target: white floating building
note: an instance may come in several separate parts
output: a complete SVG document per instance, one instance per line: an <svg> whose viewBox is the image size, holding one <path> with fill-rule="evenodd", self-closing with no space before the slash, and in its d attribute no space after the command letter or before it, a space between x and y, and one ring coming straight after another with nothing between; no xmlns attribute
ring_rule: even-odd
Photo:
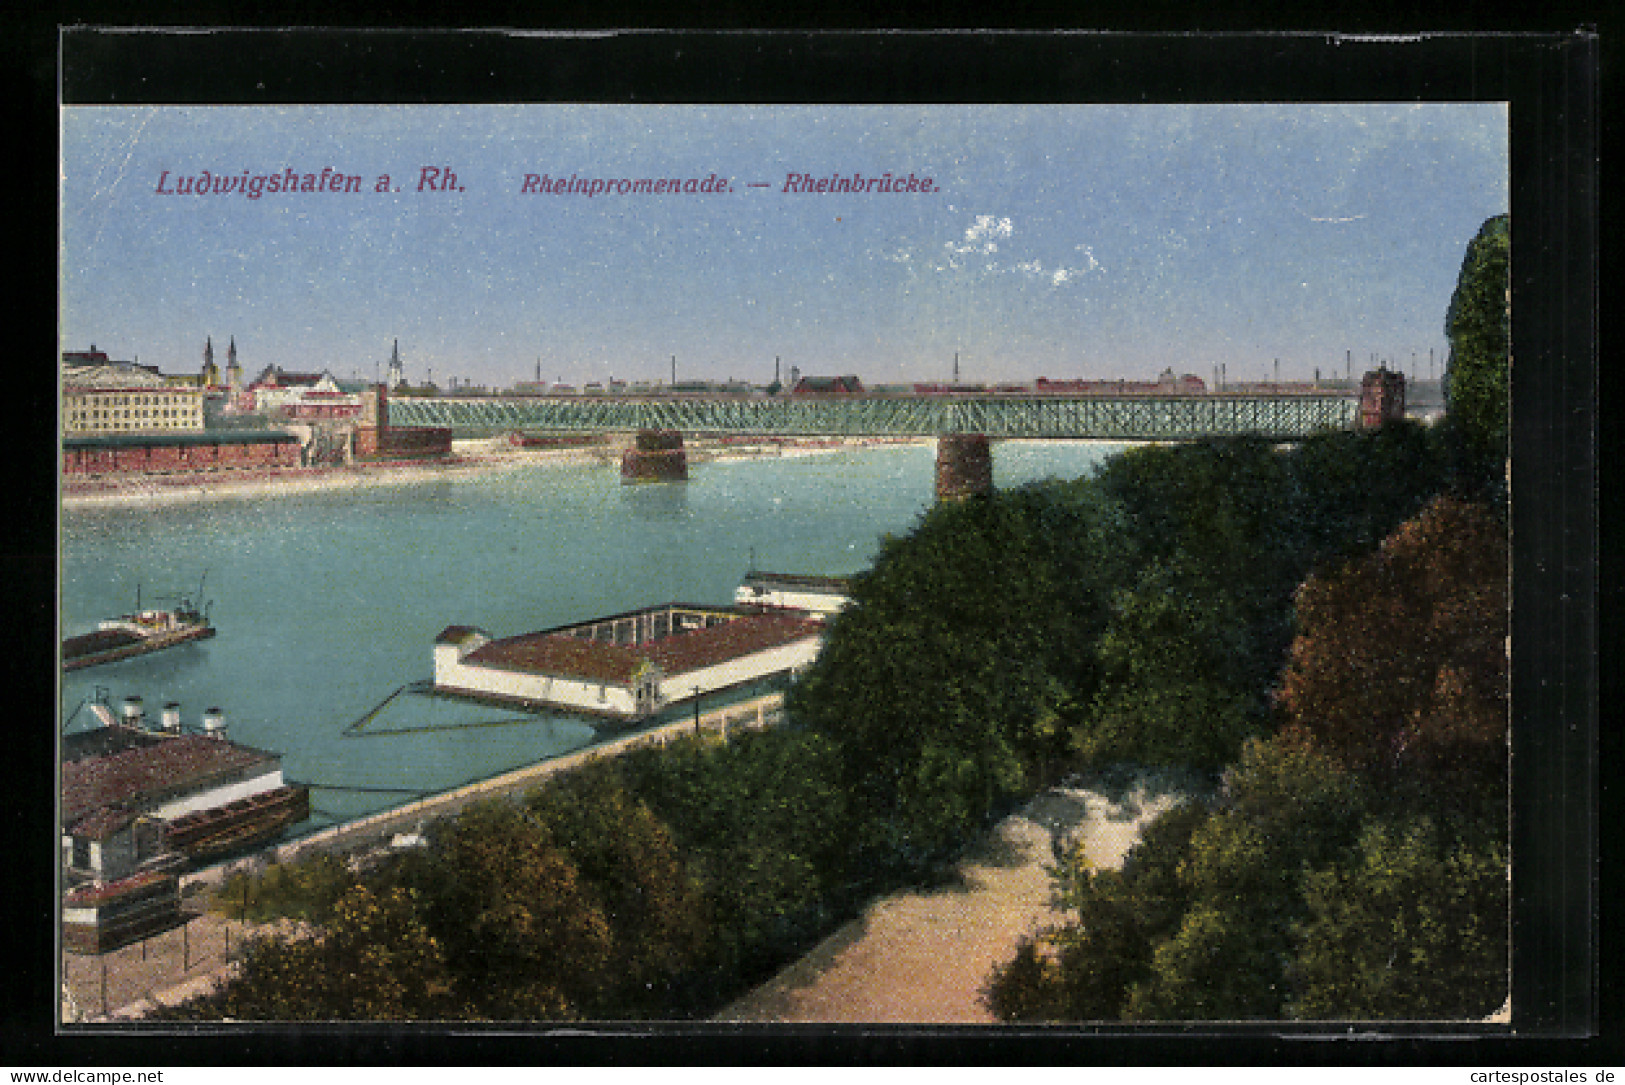
<svg viewBox="0 0 1625 1085"><path fill-rule="evenodd" d="M826 617L837 613L849 603L850 580L844 577L751 571L747 574L735 594L736 603L747 607L798 610Z"/></svg>

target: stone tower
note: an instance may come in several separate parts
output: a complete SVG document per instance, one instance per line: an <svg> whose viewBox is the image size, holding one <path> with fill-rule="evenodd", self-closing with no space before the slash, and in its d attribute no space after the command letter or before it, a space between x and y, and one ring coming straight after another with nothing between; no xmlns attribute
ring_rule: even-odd
<svg viewBox="0 0 1625 1085"><path fill-rule="evenodd" d="M1366 428L1377 428L1389 422L1402 420L1405 416L1406 382L1403 373L1387 370L1384 364L1376 370L1367 372L1362 379L1360 402L1361 427Z"/></svg>

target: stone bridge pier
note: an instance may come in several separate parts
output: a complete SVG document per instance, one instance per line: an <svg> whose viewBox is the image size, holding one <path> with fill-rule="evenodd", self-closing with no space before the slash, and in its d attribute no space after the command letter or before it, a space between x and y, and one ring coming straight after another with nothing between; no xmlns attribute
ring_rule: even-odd
<svg viewBox="0 0 1625 1085"><path fill-rule="evenodd" d="M623 482L666 481L686 481L688 477L686 452L681 431L646 429L637 432L632 445L622 456L621 473Z"/></svg>
<svg viewBox="0 0 1625 1085"><path fill-rule="evenodd" d="M983 434L953 434L940 437L937 444L935 479L936 496L939 501L957 500L976 495L991 493L993 489L991 449L989 439Z"/></svg>

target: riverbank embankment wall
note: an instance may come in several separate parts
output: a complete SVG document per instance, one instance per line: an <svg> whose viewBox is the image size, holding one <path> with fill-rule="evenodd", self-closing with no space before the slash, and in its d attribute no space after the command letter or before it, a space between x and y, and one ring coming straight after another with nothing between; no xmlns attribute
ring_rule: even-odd
<svg viewBox="0 0 1625 1085"><path fill-rule="evenodd" d="M390 849L395 836L417 833L427 823L455 815L472 803L488 799L519 796L553 776L573 770L595 759L617 756L635 748L664 744L675 738L697 732L722 739L742 728L764 728L782 720L782 693L772 693L700 714L699 718L674 721L621 736L560 756L423 798L392 809L335 825L243 858L190 873L182 878L183 889L199 884L218 885L235 872L273 862L291 862L319 853L363 855Z"/></svg>

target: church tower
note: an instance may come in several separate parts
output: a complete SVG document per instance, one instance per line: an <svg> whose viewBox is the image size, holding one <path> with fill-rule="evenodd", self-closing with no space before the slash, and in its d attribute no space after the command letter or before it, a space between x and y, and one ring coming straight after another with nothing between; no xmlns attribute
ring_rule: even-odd
<svg viewBox="0 0 1625 1085"><path fill-rule="evenodd" d="M399 355L398 342L398 337L394 343L386 377L386 387L392 391L405 382L403 366Z"/></svg>
<svg viewBox="0 0 1625 1085"><path fill-rule="evenodd" d="M212 345L212 337L206 337L206 344L203 356L203 364L200 379L201 386L206 389L219 384L219 372L214 360Z"/></svg>
<svg viewBox="0 0 1625 1085"><path fill-rule="evenodd" d="M228 359L225 373L226 377L226 382L234 394L240 392L242 387L242 373L239 363L233 334L230 340L228 351Z"/></svg>

